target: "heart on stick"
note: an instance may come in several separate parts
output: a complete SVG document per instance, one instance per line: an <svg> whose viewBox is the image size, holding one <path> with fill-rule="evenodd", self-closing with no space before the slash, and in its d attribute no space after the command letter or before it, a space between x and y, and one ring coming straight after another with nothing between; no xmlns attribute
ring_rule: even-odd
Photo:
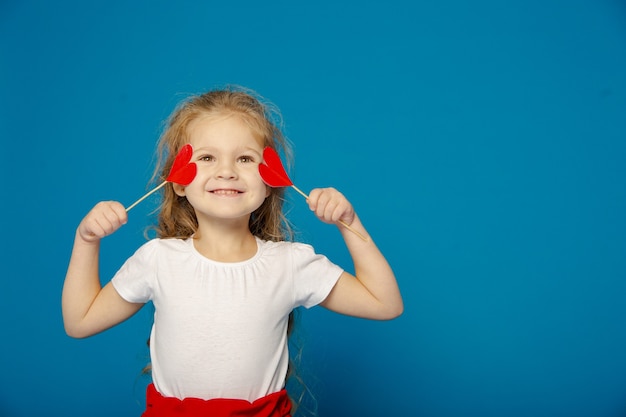
<svg viewBox="0 0 626 417"><path fill-rule="evenodd" d="M290 179L285 169L279 156L275 150L269 147L265 147L263 151L263 162L259 165L258 169L262 179L266 184L272 187L281 187L290 186L307 199L309 198L308 195L296 187Z"/></svg>
<svg viewBox="0 0 626 417"><path fill-rule="evenodd" d="M197 172L197 165L190 161L194 150L190 144L185 144L180 150L176 156L171 169L166 179L166 182L171 182L183 185L187 185L191 183L195 177Z"/></svg>
<svg viewBox="0 0 626 417"><path fill-rule="evenodd" d="M190 162L193 154L193 147L189 144L185 144L179 151L176 156L172 166L165 181L150 191L126 209L127 212L138 204L150 195L155 192L169 182L171 182L185 186L191 184L197 173L197 166L194 162Z"/></svg>
<svg viewBox="0 0 626 417"><path fill-rule="evenodd" d="M293 184L286 172L278 154L275 150L269 147L265 147L263 151L263 161L259 166L259 172L264 182L271 187L292 186Z"/></svg>
<svg viewBox="0 0 626 417"><path fill-rule="evenodd" d="M310 197L294 185L286 172L278 154L275 150L269 147L265 147L263 151L263 161L258 167L259 173L264 183L271 187L281 187L290 186L306 199ZM340 220L339 222L345 227L365 241L368 239L344 222Z"/></svg>

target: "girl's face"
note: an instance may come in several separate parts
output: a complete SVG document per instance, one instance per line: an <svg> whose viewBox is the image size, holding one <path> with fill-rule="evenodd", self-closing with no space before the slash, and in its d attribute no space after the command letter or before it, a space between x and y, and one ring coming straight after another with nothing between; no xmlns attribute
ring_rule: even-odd
<svg viewBox="0 0 626 417"><path fill-rule="evenodd" d="M247 222L251 213L261 205L270 192L269 188L263 182L258 171L258 165L262 162L263 142L255 137L250 129L239 116L203 116L190 123L187 130L190 143L194 149L192 159L197 165L197 175L187 187L177 186L173 187L177 194L185 197L194 208L200 225L206 220L228 220L243 219Z"/></svg>

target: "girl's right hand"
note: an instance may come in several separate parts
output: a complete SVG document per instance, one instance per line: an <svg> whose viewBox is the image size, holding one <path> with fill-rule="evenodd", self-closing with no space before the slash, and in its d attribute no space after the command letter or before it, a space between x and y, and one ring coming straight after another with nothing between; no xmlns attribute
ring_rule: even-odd
<svg viewBox="0 0 626 417"><path fill-rule="evenodd" d="M78 226L78 235L84 242L95 242L113 233L126 223L128 218L125 207L121 203L114 201L105 201L97 204L84 218Z"/></svg>

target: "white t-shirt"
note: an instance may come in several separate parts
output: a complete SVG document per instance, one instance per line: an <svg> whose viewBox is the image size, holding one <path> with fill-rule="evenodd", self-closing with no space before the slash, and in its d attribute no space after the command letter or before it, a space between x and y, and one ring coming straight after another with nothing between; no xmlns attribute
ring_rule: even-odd
<svg viewBox="0 0 626 417"><path fill-rule="evenodd" d="M332 290L343 270L323 256L316 254L311 246L302 243L264 241L257 239L258 251L253 257L243 262L223 263L210 260L196 251L192 239L154 239L141 246L133 256L128 259L112 279L113 286L126 301L137 303L153 301L155 309L150 346L153 382L157 390L166 397L211 399L216 398L236 398L251 401L281 390L284 386L288 363L287 330L288 316L293 309L300 306L308 308L321 303Z"/></svg>

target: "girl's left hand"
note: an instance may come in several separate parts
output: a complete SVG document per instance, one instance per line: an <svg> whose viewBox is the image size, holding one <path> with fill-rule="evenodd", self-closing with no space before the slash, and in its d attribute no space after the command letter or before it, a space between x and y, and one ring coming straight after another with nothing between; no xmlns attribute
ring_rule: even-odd
<svg viewBox="0 0 626 417"><path fill-rule="evenodd" d="M348 225L353 222L355 215L353 207L343 194L333 188L320 188L312 190L309 194L309 199L307 200L309 207L317 216L320 220L326 223L336 224L341 221Z"/></svg>

